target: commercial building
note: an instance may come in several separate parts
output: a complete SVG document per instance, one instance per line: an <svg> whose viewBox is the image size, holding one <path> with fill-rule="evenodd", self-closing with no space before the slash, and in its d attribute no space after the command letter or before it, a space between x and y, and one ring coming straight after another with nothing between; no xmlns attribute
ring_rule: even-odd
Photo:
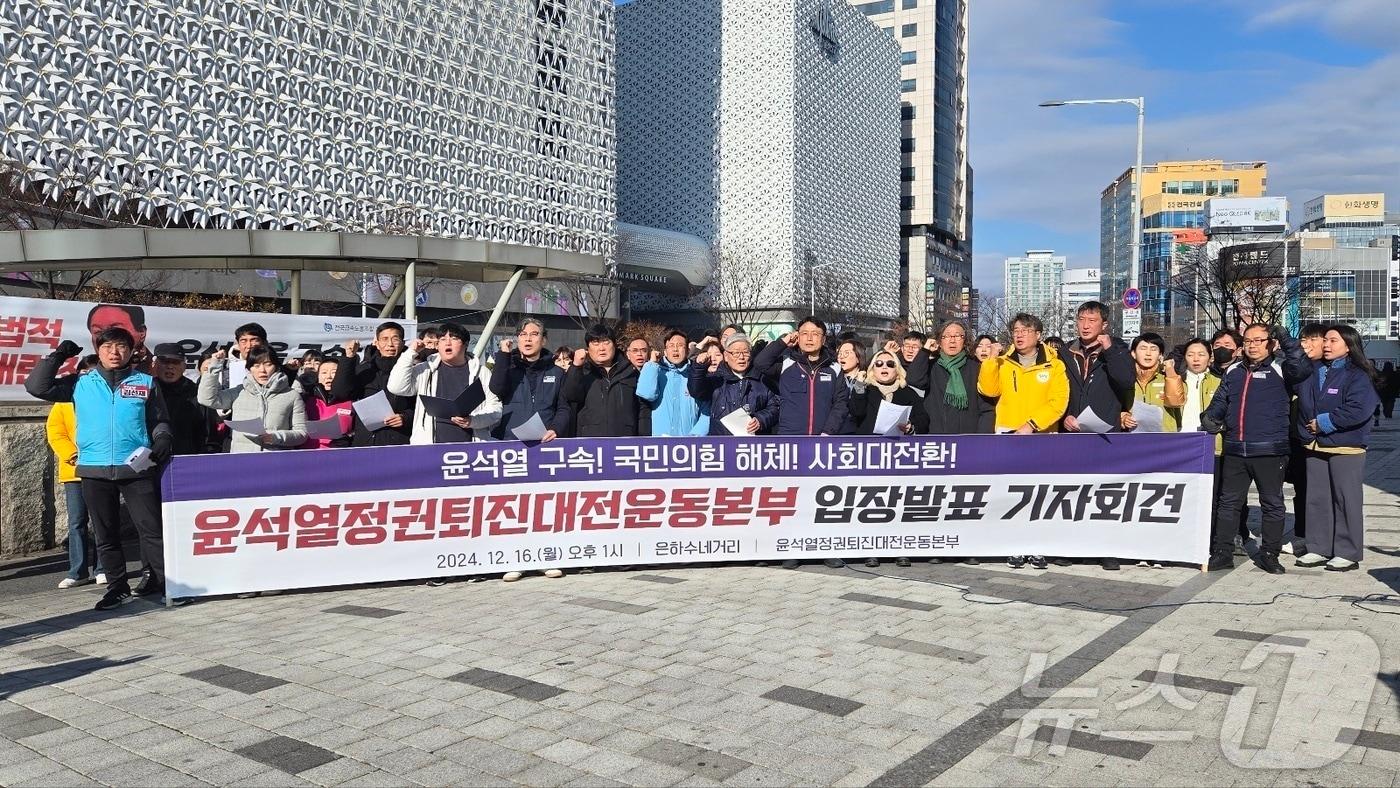
<svg viewBox="0 0 1400 788"><path fill-rule="evenodd" d="M634 314L656 311L669 322L737 320L775 336L812 309L842 326L886 328L900 315L899 274L900 49L893 39L841 0L635 0L617 8L618 96L618 212L621 222L695 236L711 247L716 276L703 300L682 301L658 296L634 298Z"/></svg>
<svg viewBox="0 0 1400 788"><path fill-rule="evenodd" d="M1035 314L1048 323L1047 330L1052 330L1061 321L1052 313L1058 313L1062 304L1062 290L1066 260L1064 255L1055 255L1054 250L1028 250L1024 256L1006 258L1004 262L1004 292L1006 312L1009 317L1021 312Z"/></svg>
<svg viewBox="0 0 1400 788"><path fill-rule="evenodd" d="M1141 201L1142 240L1139 286L1142 292L1143 328L1155 330L1171 324L1173 311L1170 284L1172 278L1176 231L1191 229L1204 230L1206 223L1205 202L1216 197L1264 197L1267 187L1267 164L1261 161L1227 162L1219 160L1166 161L1144 166L1139 197ZM1121 330L1121 297L1129 285L1132 260L1133 169L1129 168L1109 185L1101 194L1101 234L1100 243L1101 299L1114 310L1114 331Z"/></svg>
<svg viewBox="0 0 1400 788"><path fill-rule="evenodd" d="M968 110L967 106L968 0L879 0L875 2L850 1L853 6L890 33L900 45L902 147L900 204L902 233L900 265L901 295L909 321L917 324L922 316L929 326L959 316L962 289L971 286L972 233L972 171L967 158Z"/></svg>
<svg viewBox="0 0 1400 788"><path fill-rule="evenodd" d="M1064 269L1059 302L1064 305L1066 314L1061 331L1062 336L1070 337L1075 335L1075 320L1071 310L1077 310L1078 306L1086 302L1100 299L1100 270L1096 268Z"/></svg>
<svg viewBox="0 0 1400 788"><path fill-rule="evenodd" d="M613 11L612 0L523 0L387 0L375 3L228 3L215 0L155 0L115 4L99 15L86 0L10 5L9 24L0 34L0 103L11 108L0 143L0 162L43 192L75 187L97 213L119 220L178 227L322 230L457 237L600 254L611 253L615 218Z"/></svg>
<svg viewBox="0 0 1400 788"><path fill-rule="evenodd" d="M1385 193L1367 193L1363 194L1330 194L1322 195L1304 204L1300 229L1311 232L1326 233L1337 247L1367 247L1377 240L1400 234L1400 213L1386 214Z"/></svg>

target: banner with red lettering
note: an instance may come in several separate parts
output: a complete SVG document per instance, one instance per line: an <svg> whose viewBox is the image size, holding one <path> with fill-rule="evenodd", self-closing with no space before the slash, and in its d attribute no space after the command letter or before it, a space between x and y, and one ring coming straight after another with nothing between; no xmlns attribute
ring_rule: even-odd
<svg viewBox="0 0 1400 788"><path fill-rule="evenodd" d="M174 597L572 567L825 558L1044 555L1203 563L1209 554L1214 440L1205 433L1136 435L677 438L558 440L543 444L504 442L176 457L163 477L166 585Z"/></svg>
<svg viewBox="0 0 1400 788"><path fill-rule="evenodd" d="M333 349L352 339L367 345L373 338L378 319L185 309L0 296L0 401L32 400L22 387L34 365L66 339L74 341L88 354L95 352L94 338L108 327L119 326L131 332L136 341L135 355L139 361L160 343L177 343L183 348L192 371L202 351L231 345L236 327L254 321L266 328L271 346L282 353L291 348ZM414 336L414 323L404 323L408 337ZM62 371L71 372L79 359L70 360Z"/></svg>

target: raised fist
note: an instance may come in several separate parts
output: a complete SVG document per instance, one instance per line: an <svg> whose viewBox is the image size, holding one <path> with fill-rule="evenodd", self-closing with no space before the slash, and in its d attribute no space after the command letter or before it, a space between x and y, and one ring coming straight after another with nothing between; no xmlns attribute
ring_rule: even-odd
<svg viewBox="0 0 1400 788"><path fill-rule="evenodd" d="M65 340L54 350L54 355L64 359L72 358L81 354L81 346L70 340Z"/></svg>

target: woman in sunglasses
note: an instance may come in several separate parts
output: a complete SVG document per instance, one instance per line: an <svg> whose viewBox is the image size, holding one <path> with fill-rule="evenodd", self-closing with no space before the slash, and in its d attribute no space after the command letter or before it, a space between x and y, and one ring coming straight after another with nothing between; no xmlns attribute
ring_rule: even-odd
<svg viewBox="0 0 1400 788"><path fill-rule="evenodd" d="M907 385L905 372L897 354L882 350L874 356L866 373L866 386L863 395L852 394L853 398L859 396L864 398L864 416L855 433L863 435L873 435L882 401L897 406L911 406L909 420L898 426L902 434L928 433L928 418L918 393ZM872 568L880 565L879 558L871 557L865 560L865 565ZM903 567L911 566L909 557L898 557L897 565Z"/></svg>

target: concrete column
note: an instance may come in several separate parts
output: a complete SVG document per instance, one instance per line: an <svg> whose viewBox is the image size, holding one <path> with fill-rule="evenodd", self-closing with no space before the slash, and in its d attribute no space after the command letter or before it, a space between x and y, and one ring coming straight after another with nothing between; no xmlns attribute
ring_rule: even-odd
<svg viewBox="0 0 1400 788"><path fill-rule="evenodd" d="M0 557L13 557L53 548L56 544L55 525L58 509L55 503L55 469L54 460L47 444L45 426L49 405L42 403L0 403Z"/></svg>

